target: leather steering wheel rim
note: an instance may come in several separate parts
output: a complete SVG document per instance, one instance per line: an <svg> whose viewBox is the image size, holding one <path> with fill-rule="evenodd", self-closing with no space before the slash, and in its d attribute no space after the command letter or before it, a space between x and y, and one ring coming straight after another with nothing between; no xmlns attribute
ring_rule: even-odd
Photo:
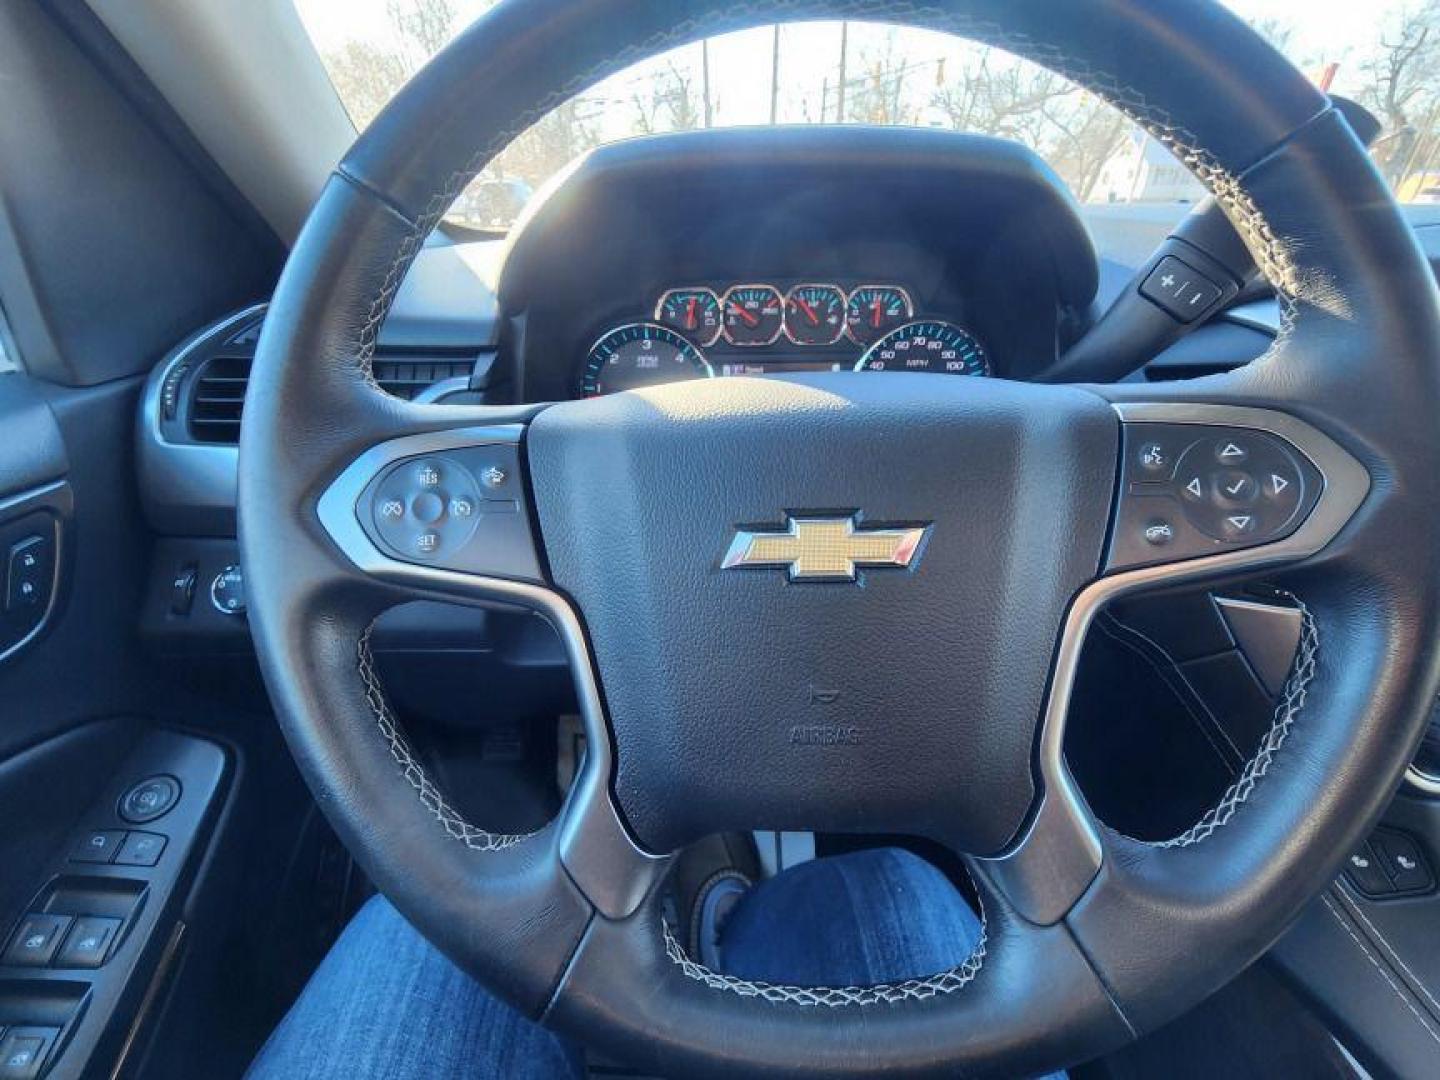
<svg viewBox="0 0 1440 1080"><path fill-rule="evenodd" d="M375 882L416 926L475 977L529 1015L662 1074L831 1076L1032 1073L1090 1058L1168 1020L1216 989L1263 952L1321 889L1391 796L1420 737L1437 686L1440 454L1433 428L1440 401L1440 321L1432 276L1362 147L1322 96L1236 18L1210 2L975 0L926 4L856 0L739 5L719 1L533 0L500 4L432 62L368 129L330 179L293 251L270 308L253 368L242 430L239 509L252 632L279 721L321 808ZM1056 827L1094 858L1027 842L1052 824L1058 807L1085 816L1062 771L1041 772L1026 833L1012 849L973 863L987 916L983 944L957 969L892 987L775 987L741 982L700 968L662 926L657 891L665 860L636 841L612 769L630 751L605 727L583 587L567 598L546 576L475 584L460 573L408 571L391 561L357 558L356 510L381 446L506 445L527 468L556 567L566 558L552 526L568 457L553 450L577 423L573 406L464 409L414 406L383 395L369 371L378 328L408 265L457 192L513 136L568 96L647 55L723 30L806 17L866 18L928 26L993 43L1055 69L1110 100L1169 146L1221 201L1283 299L1285 329L1267 356L1228 376L1156 386L986 389L997 408L1054 402L1093 415L1100 401L1170 417L1214 408L1291 425L1334 460L1322 501L1328 530L1311 546L1279 548L1259 563L1200 561L1194 577L1265 570L1303 605L1305 629L1301 658L1262 750L1214 811L1169 844L1138 843L1088 821ZM593 739L584 774L558 822L523 838L484 831L455 811L412 753L371 670L367 630L380 610L420 595L529 606L555 625L570 648ZM1044 649L1063 654L1101 598L1148 581L1144 571L1071 589ZM1068 691L1057 674L1033 728L1043 757ZM1114 457L1116 436L1096 420L1097 445ZM1337 509L1338 475L1361 477ZM773 392L809 402L804 384ZM888 416L905 400L870 403ZM609 421L633 422L619 402Z"/></svg>

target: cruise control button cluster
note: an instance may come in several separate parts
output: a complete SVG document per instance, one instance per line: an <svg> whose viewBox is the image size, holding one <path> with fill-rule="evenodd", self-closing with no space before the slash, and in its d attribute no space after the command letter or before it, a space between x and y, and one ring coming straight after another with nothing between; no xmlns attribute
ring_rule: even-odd
<svg viewBox="0 0 1440 1080"><path fill-rule="evenodd" d="M392 467L381 481L374 498L374 521L381 538L400 554L428 560L448 551L456 551L468 542L475 529L480 510L481 496L475 478L466 467L437 455L402 462Z"/></svg>
<svg viewBox="0 0 1440 1080"><path fill-rule="evenodd" d="M1108 565L1111 570L1214 554L1231 549L1272 542L1294 530L1318 497L1319 477L1313 465L1288 442L1267 431L1198 424L1127 423L1121 499Z"/></svg>
<svg viewBox="0 0 1440 1080"><path fill-rule="evenodd" d="M536 581L541 577L528 513L524 513L525 490L521 474L519 448L512 441L443 448L432 453L407 457L385 467L367 486L359 505L360 521L372 541L390 558L466 573Z"/></svg>

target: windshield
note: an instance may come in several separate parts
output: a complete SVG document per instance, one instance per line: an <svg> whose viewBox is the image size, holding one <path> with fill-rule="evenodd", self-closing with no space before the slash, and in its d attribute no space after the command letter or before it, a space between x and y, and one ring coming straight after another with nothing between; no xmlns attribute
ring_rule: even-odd
<svg viewBox="0 0 1440 1080"><path fill-rule="evenodd" d="M455 202L449 218L474 228L508 228L535 190L577 156L599 144L642 135L718 126L839 123L935 127L1012 138L1032 148L1051 165L1083 203L1184 205L1205 194L1198 183L1168 153L1115 110L1062 77L1000 50L933 32L852 21L784 24L719 36L668 52L625 70L560 106L516 139ZM1374 5L1335 0L1231 0L1230 5L1325 90L1353 98L1374 112L1384 126L1372 152L1398 199L1405 202L1440 202L1440 0L1382 0ZM486 0L294 0L356 128L362 130L419 66L492 4Z"/></svg>

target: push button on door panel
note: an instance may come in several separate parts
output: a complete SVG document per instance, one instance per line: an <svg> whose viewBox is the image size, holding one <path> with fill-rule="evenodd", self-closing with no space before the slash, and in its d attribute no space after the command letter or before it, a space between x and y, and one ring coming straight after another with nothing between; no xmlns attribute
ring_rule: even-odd
<svg viewBox="0 0 1440 1080"><path fill-rule="evenodd" d="M0 1080L32 1080L39 1076L47 1056L59 1033L57 1028L32 1026L17 1026L8 1030L0 1040Z"/></svg>
<svg viewBox="0 0 1440 1080"><path fill-rule="evenodd" d="M126 835L123 830L94 830L82 837L72 850L70 857L71 862L108 863L113 860Z"/></svg>
<svg viewBox="0 0 1440 1080"><path fill-rule="evenodd" d="M180 793L179 783L171 776L159 775L140 782L128 790L122 797L118 808L119 816L130 823L142 824L157 819L169 811L179 799Z"/></svg>
<svg viewBox="0 0 1440 1080"><path fill-rule="evenodd" d="M163 835L149 832L133 831L127 835L114 861L116 865L153 866L158 862L167 842L167 838Z"/></svg>
<svg viewBox="0 0 1440 1080"><path fill-rule="evenodd" d="M92 916L79 916L55 959L55 966L71 968L97 968L102 965L109 950L118 933L122 920L115 918Z"/></svg>
<svg viewBox="0 0 1440 1080"><path fill-rule="evenodd" d="M45 966L49 964L71 922L68 916L40 913L30 913L22 919L0 961L6 964L22 966Z"/></svg>

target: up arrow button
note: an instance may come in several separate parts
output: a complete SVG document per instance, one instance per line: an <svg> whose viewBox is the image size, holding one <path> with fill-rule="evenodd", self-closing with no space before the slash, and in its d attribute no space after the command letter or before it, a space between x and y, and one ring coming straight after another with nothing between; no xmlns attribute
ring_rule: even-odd
<svg viewBox="0 0 1440 1080"><path fill-rule="evenodd" d="M1243 461L1248 457L1248 453L1243 447L1232 441L1226 441L1217 449L1217 457L1220 461L1230 464L1237 464Z"/></svg>

